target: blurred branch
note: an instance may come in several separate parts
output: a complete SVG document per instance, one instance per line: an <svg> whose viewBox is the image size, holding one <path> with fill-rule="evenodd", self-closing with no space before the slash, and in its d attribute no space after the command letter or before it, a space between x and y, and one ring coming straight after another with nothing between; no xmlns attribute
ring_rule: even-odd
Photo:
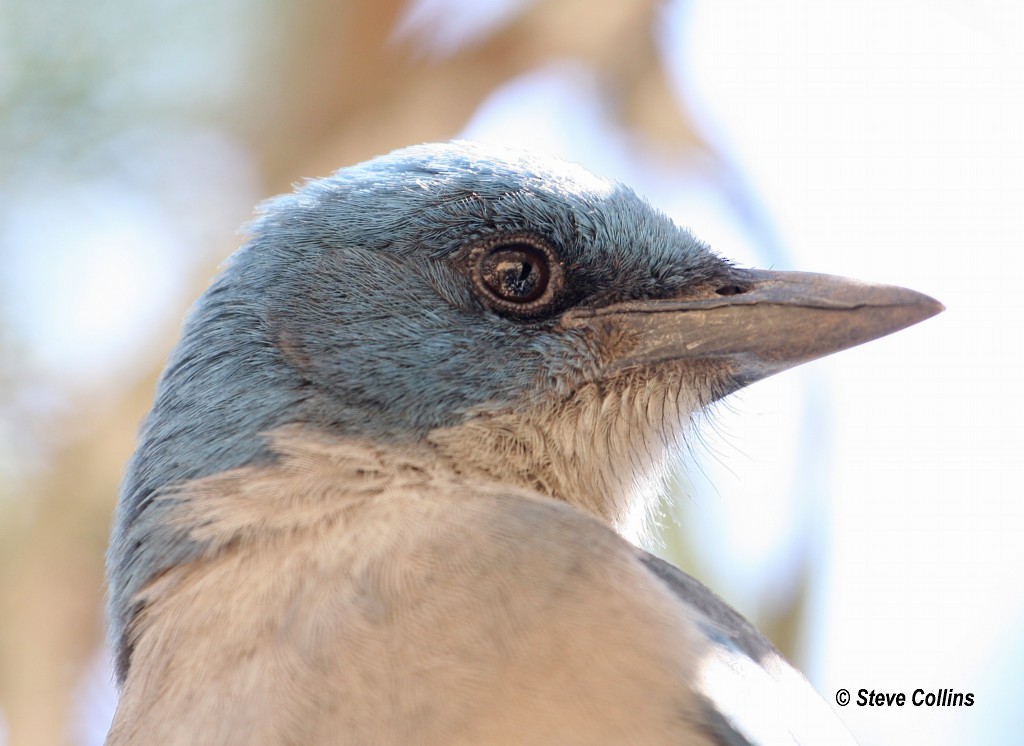
<svg viewBox="0 0 1024 746"><path fill-rule="evenodd" d="M110 512L123 464L131 452L138 419L152 395L151 380L130 390L117 404L94 419L90 428L80 422L66 423L78 433L53 454L52 468L38 478L21 496L21 511L28 514L27 526L6 546L0 573L0 605L5 624L0 628L0 690L12 744L53 744L66 743L74 688L82 671L103 638L102 598L103 590L103 564Z"/></svg>
<svg viewBox="0 0 1024 746"><path fill-rule="evenodd" d="M304 40L301 53L289 55L277 75L288 82L277 97L261 100L259 109L246 128L263 158L273 192L284 188L299 175L322 173L412 143L452 138L492 90L519 75L558 60L574 57L595 71L606 92L610 114L641 141L679 152L708 149L672 95L654 40L661 4L658 0L602 5L599 12L584 0L553 0L530 4L490 36L438 60L416 46L416 37L399 42L392 32L406 6L405 0L338 3L322 0L296 19L290 38Z"/></svg>

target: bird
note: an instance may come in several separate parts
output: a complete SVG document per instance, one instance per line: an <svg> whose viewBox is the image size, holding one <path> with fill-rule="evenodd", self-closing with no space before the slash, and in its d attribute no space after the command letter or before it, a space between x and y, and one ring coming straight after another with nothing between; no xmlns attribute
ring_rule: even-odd
<svg viewBox="0 0 1024 746"><path fill-rule="evenodd" d="M704 584L623 537L626 521L657 499L699 417L722 398L766 376L907 327L943 311L942 304L916 291L816 274L743 268L723 258L628 187L568 161L491 144L457 140L406 147L302 184L261 206L244 242L190 311L124 475L108 552L109 628L120 696L107 744L838 744L855 742L830 707L762 634Z"/></svg>

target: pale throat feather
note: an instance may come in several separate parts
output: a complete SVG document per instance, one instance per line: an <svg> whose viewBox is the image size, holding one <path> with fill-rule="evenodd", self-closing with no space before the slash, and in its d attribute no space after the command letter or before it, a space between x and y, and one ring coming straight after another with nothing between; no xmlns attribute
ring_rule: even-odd
<svg viewBox="0 0 1024 746"><path fill-rule="evenodd" d="M428 438L457 471L532 490L568 503L610 524L621 533L636 534L640 531L648 511L656 506L683 446L683 437L695 413L705 408L710 398L707 391L695 385L692 376L665 369L654 372L637 372L608 381L583 385L568 396L518 410L478 413L456 426L433 431Z"/></svg>

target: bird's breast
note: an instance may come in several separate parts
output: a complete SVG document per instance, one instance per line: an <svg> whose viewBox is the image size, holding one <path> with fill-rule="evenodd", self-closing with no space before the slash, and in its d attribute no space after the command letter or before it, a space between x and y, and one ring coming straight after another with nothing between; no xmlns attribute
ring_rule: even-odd
<svg viewBox="0 0 1024 746"><path fill-rule="evenodd" d="M231 743L338 742L409 743L583 743L634 738L650 727L649 743L665 742L666 735L699 717L698 706L677 683L691 675L701 643L686 612L637 561L634 549L604 524L564 503L493 482L464 482L406 454L390 458L379 449L292 438L278 443L283 456L274 466L209 477L180 494L173 515L209 548L203 557L162 574L144 589L144 607L133 627L135 649L110 743L131 743L133 731L162 743L201 741Z"/></svg>

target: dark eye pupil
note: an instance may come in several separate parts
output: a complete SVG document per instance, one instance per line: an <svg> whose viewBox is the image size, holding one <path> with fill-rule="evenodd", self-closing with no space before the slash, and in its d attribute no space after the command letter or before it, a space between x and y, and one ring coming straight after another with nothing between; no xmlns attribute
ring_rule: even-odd
<svg viewBox="0 0 1024 746"><path fill-rule="evenodd" d="M486 287L500 299L513 303L528 303L542 296L548 285L550 273L547 256L540 250L527 244L513 244L493 248L483 259L480 266L480 276Z"/></svg>

